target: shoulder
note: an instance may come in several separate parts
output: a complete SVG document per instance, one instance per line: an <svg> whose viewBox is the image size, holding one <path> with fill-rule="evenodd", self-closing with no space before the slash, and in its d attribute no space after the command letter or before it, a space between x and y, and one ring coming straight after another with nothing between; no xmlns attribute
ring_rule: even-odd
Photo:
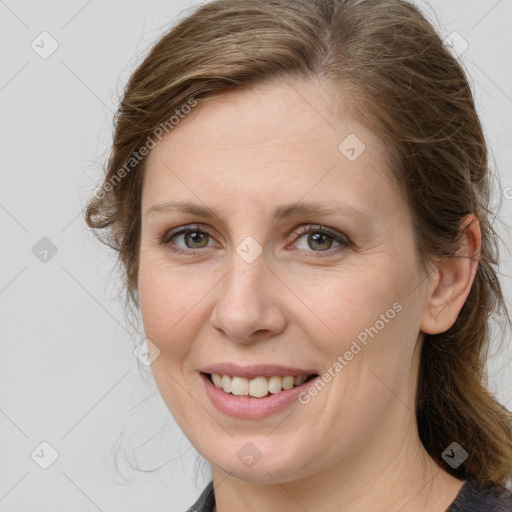
<svg viewBox="0 0 512 512"><path fill-rule="evenodd" d="M480 484L471 478L465 482L459 493L446 512L512 512L512 494L505 487L498 485L486 485Z"/></svg>
<svg viewBox="0 0 512 512"><path fill-rule="evenodd" d="M204 489L198 499L186 512L212 512L214 508L215 504L213 481L210 481Z"/></svg>

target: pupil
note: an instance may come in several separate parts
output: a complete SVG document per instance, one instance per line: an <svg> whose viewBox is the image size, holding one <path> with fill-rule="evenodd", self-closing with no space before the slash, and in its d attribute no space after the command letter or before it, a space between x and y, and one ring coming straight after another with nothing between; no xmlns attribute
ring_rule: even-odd
<svg viewBox="0 0 512 512"><path fill-rule="evenodd" d="M321 245L323 244L321 243L325 243L326 237L327 236L321 233L316 233L311 235L310 236L310 241L311 239L314 243L318 243ZM328 249L330 244L327 243L327 247L321 250L326 250Z"/></svg>
<svg viewBox="0 0 512 512"><path fill-rule="evenodd" d="M191 232L186 235L187 239L187 241L192 239L192 243L200 243L203 235L202 233L195 232Z"/></svg>

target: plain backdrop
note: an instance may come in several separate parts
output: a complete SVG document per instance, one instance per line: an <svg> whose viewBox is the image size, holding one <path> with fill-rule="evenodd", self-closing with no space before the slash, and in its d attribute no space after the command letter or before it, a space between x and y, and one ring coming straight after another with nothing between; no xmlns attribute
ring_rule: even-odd
<svg viewBox="0 0 512 512"><path fill-rule="evenodd" d="M101 165L111 142L112 120L121 90L146 51L174 21L197 2L172 0L46 1L0 0L1 65L0 74L1 151L0 220L1 232L0 293L1 356L0 361L0 512L185 511L196 499L210 475L197 472L195 451L177 428L155 388L149 369L137 362L132 349L143 340L128 323L119 298L119 282L112 273L112 253L96 241L84 224L81 212L90 194L100 184ZM460 58L468 71L494 160L502 178L502 219L510 224L512 205L512 145L511 0L438 0L422 3L444 37L456 32L470 45ZM511 349L490 361L490 387L504 404L512 402ZM508 233L500 231L504 241L502 249L502 280L509 303L512 295Z"/></svg>

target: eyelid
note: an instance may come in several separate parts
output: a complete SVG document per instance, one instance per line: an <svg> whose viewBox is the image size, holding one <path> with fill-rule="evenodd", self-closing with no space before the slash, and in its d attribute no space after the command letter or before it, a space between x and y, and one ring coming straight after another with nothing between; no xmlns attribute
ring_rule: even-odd
<svg viewBox="0 0 512 512"><path fill-rule="evenodd" d="M342 233L332 228L325 226L321 224L313 224L309 223L298 227L294 232L295 236L302 235L309 233L316 233L318 232L327 235L340 243L348 245L351 243L348 237Z"/></svg>
<svg viewBox="0 0 512 512"><path fill-rule="evenodd" d="M186 225L166 232L161 238L162 244L167 244L173 236L193 231L197 231L204 232L211 236L212 236L208 229L204 226L200 224L189 224L191 225Z"/></svg>

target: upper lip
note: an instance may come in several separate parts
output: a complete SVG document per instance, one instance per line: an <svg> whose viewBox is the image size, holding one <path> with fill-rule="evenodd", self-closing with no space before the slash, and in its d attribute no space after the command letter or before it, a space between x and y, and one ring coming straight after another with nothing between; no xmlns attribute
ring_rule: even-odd
<svg viewBox="0 0 512 512"><path fill-rule="evenodd" d="M214 373L224 375L246 377L244 378L252 379L261 376L267 377L276 376L287 376L310 375L316 374L315 370L309 369L295 368L278 365L269 365L263 364L242 366L232 363L218 363L216 364L212 364L202 368L200 371L204 373L212 374Z"/></svg>

